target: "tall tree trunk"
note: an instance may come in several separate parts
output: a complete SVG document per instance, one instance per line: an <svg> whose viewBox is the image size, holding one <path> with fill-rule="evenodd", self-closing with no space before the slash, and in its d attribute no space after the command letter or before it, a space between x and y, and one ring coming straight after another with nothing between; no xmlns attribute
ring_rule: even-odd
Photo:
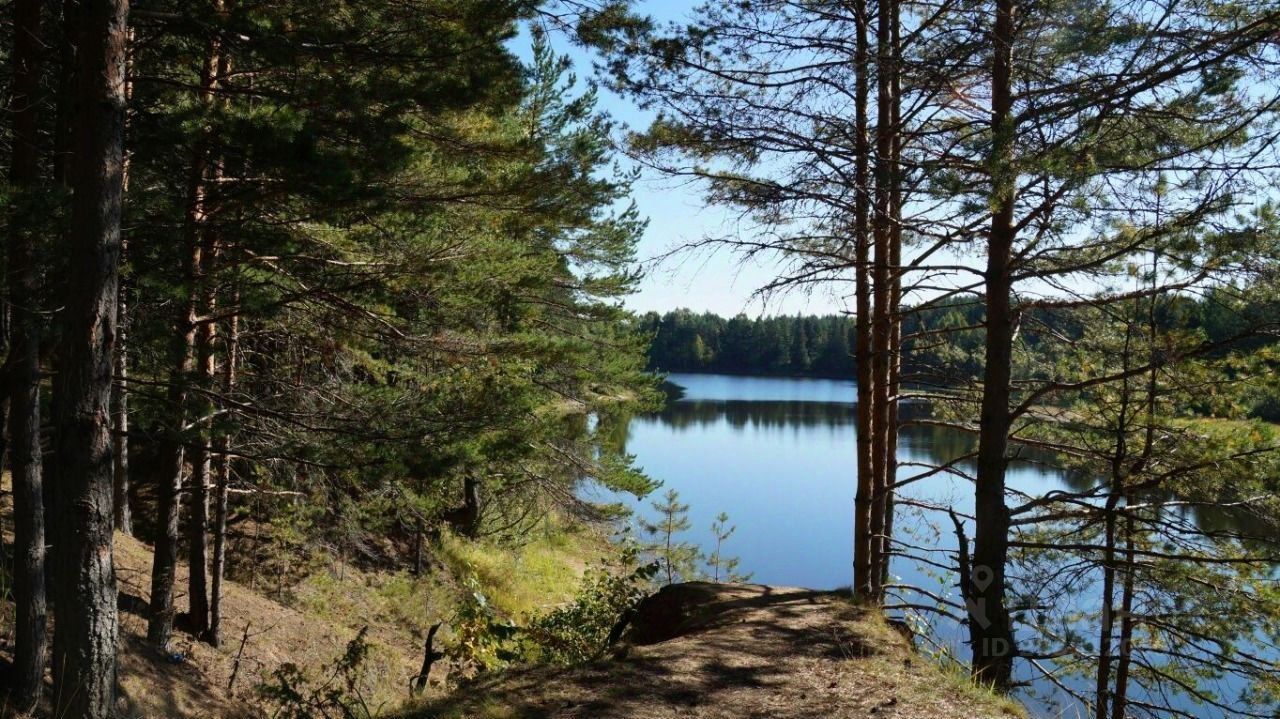
<svg viewBox="0 0 1280 719"><path fill-rule="evenodd" d="M893 177L891 181L892 196L890 201L892 225L888 253L892 277L888 291L888 319L890 326L888 333L888 376L883 378L888 386L888 403L884 410L884 503L883 537L879 557L879 594L884 595L884 587L890 579L890 567L893 557L893 513L896 507L893 493L897 479L897 430L899 426L899 399L902 369L902 321L901 310L902 288L902 227L901 176L899 169L901 138L899 119L899 73L893 71ZM896 60L899 47L897 23L893 23L893 54Z"/></svg>
<svg viewBox="0 0 1280 719"><path fill-rule="evenodd" d="M209 547L208 538L209 516L209 490L214 477L209 450L211 436L210 423L215 407L209 397L215 383L216 367L215 357L216 325L210 320L217 307L216 278L220 249L216 234L208 221L212 211L206 196L204 221L200 223L200 269L195 289L198 295L198 310L201 316L196 338L197 363L195 380L198 389L193 406L194 439L191 455L191 499L188 512L189 613L194 633L207 639L210 625L210 611L208 577ZM211 47L212 75L207 85L210 89L204 100L212 102L214 93L229 71L228 57L222 50L221 40L215 34ZM222 178L222 166L213 160L210 140L206 186L215 185ZM221 12L224 6L222 0L214 0L214 10Z"/></svg>
<svg viewBox="0 0 1280 719"><path fill-rule="evenodd" d="M213 322L201 321L197 330L196 401L192 402L193 411L191 420L196 426L192 433L193 441L189 449L191 471L187 529L189 578L188 591L190 629L197 636L206 636L209 627L208 565L209 488L212 476L211 456L207 448L210 436L207 425L212 406L205 393L212 388L212 378L215 371ZM212 298L207 297L212 253L207 243L201 252L205 267L202 271L201 308L206 316L213 308Z"/></svg>
<svg viewBox="0 0 1280 719"><path fill-rule="evenodd" d="M128 410L128 361L127 356L128 318L127 289L122 281L118 307L117 325L118 329L117 348L115 354L115 381L112 394L114 473L114 521L117 531L130 536L133 532L130 502L129 452L128 433L129 429ZM122 253L127 251L122 242Z"/></svg>
<svg viewBox="0 0 1280 719"><path fill-rule="evenodd" d="M63 21L58 43L59 70L56 94L56 114L54 126L52 168L54 182L69 186L70 180L69 174L72 137L72 122L76 100L75 96L76 50L75 43L76 25L79 14L76 9L80 0L62 0L61 13Z"/></svg>
<svg viewBox="0 0 1280 719"><path fill-rule="evenodd" d="M1131 389L1128 377L1122 380L1118 418L1114 435L1114 450L1111 458L1108 493L1104 508L1103 580L1097 666L1095 677L1095 719L1107 719L1108 715L1112 659L1112 643L1114 631L1114 589L1116 569L1116 530L1117 509L1124 489L1128 447L1127 434L1129 430L1128 419ZM1122 357L1122 370L1127 373L1129 369L1131 329L1126 329L1125 345Z"/></svg>
<svg viewBox="0 0 1280 719"><path fill-rule="evenodd" d="M1111 719L1124 719L1127 711L1127 696L1130 672L1134 623L1132 615L1135 585L1136 555L1134 545L1134 519L1129 508L1132 503L1126 491L1125 505L1126 511L1124 526L1125 547L1121 605L1120 613L1121 627L1118 639L1114 689L1112 696Z"/></svg>
<svg viewBox="0 0 1280 719"><path fill-rule="evenodd" d="M52 169L53 181L69 192L71 188L73 134L78 88L76 80L78 69L76 43L82 14L79 10L79 0L63 0L61 4L61 26L58 33L58 71L54 123ZM43 486L43 500L47 558L46 567L46 591L48 602L56 608L58 598L55 575L58 570L58 548L62 535L59 518L59 498L55 481L44 481ZM65 285L51 281L50 293L54 296L67 291ZM54 425L52 439L56 447L58 427Z"/></svg>
<svg viewBox="0 0 1280 719"><path fill-rule="evenodd" d="M55 473L62 519L56 576L57 622L54 644L54 716L82 719L106 719L114 712L116 677L117 597L113 563L113 469L111 445L110 400L118 286L123 177L123 148L128 0L83 0L76 6L78 110L73 120L72 205L69 255L75 259L69 268L60 361L54 387Z"/></svg>
<svg viewBox="0 0 1280 719"><path fill-rule="evenodd" d="M148 641L161 652L166 652L172 635L175 612L174 597L180 530L180 494L184 463L182 425L185 421L186 384L195 364L189 348L194 341L195 328L193 323L188 323L184 331L177 332L172 340L171 355L176 367L171 373L167 398L175 419L163 443L163 459L157 492L158 529L154 545L148 628Z"/></svg>
<svg viewBox="0 0 1280 719"><path fill-rule="evenodd" d="M44 98L40 97L41 53L41 0L15 0L12 94L13 144L10 178L17 195L9 225L9 283L13 319L9 383L11 452L14 520L14 559L13 592L15 604L14 705L22 713L35 708L42 692L47 642L45 567L45 539L40 432L40 335L43 324L38 312L41 290L36 258L37 213L33 211L40 190L39 111Z"/></svg>
<svg viewBox="0 0 1280 719"><path fill-rule="evenodd" d="M1015 319L1011 302L1012 280L1011 275L1012 247L1015 234L1016 173L1012 167L1013 140L1012 83L1013 0L997 0L993 33L994 55L992 78L992 198L993 212L985 274L986 332L985 360L975 497L975 525L969 629L973 655L972 672L979 681L1005 691L1011 686L1014 647L1011 620L1005 604L1009 517L1005 501L1006 454L1010 422L1011 366Z"/></svg>
<svg viewBox="0 0 1280 719"><path fill-rule="evenodd" d="M874 487L872 452L875 429L873 421L873 377L871 365L871 290L869 277L870 231L868 214L870 209L870 183L868 121L869 76L870 66L866 0L856 0L854 8L856 26L855 87L855 194L854 238L855 242L855 331L854 354L857 389L856 467L857 473L857 489L855 498L854 579L855 592L865 598L871 597L872 547L873 538L871 524L872 498Z"/></svg>
<svg viewBox="0 0 1280 719"><path fill-rule="evenodd" d="M1095 719L1108 719L1112 656L1112 643L1114 631L1114 615L1115 611L1114 596L1116 545L1116 512L1119 496L1115 491L1113 487L1105 505L1105 527L1103 577L1101 608L1102 612L1099 631L1098 660L1095 677Z"/></svg>
<svg viewBox="0 0 1280 719"><path fill-rule="evenodd" d="M212 590L208 639L214 647L221 645L222 587L225 570L229 487L232 474L232 459L230 455L230 434L224 430L218 434L217 475L214 522L212 576ZM225 337L225 354L222 383L223 396L229 397L235 389L239 334L239 314L232 314L228 321ZM237 308L239 301L238 293L232 293L232 306Z"/></svg>
<svg viewBox="0 0 1280 719"><path fill-rule="evenodd" d="M877 81L877 111L874 216L873 229L874 242L872 356L873 389L872 394L873 421L872 450L873 479L871 517L872 551L869 595L878 600L882 597L882 580L886 549L885 522L890 468L893 458L889 456L889 436L895 429L888 426L890 398L889 389L891 326L890 301L892 224L892 160L894 143L893 108L894 102L892 77L895 60L892 53L893 26L897 23L897 0L881 0L878 10L876 77Z"/></svg>
<svg viewBox="0 0 1280 719"><path fill-rule="evenodd" d="M128 375L129 289L127 279L121 278L117 311L117 344L115 354L115 380L112 393L114 472L114 518L116 530L127 535L133 534L130 502L128 392ZM132 100L132 57L126 57L126 103ZM124 160L124 192L129 192L129 154L126 149ZM121 247L121 264L127 264L128 242L122 238ZM129 45L133 44L133 28L129 32ZM126 140L128 133L129 118L126 113Z"/></svg>
<svg viewBox="0 0 1280 719"><path fill-rule="evenodd" d="M889 307L888 374L886 378L889 400L885 410L886 474L884 485L883 543L879 558L881 563L879 577L881 596L889 580L893 547L895 504L895 486L897 479L897 454L899 423L899 401L901 362L901 321L902 263L901 259L902 225L901 150L902 143L901 112L901 73L899 67L901 58L900 19L895 4L892 21L890 79L893 100L890 109L892 141L890 192L890 237L889 260L891 276L889 291Z"/></svg>
<svg viewBox="0 0 1280 719"><path fill-rule="evenodd" d="M190 390L198 369L195 353L201 324L199 314L203 293L205 261L206 185L208 179L211 128L205 127L196 143L189 169L185 216L183 228L187 298L177 320L171 352L171 370L168 399L173 413L165 446L165 463L159 493L161 533L157 536L152 573L151 613L148 628L148 641L162 651L166 651L172 635L175 611L174 593L180 526L180 494L183 473ZM194 631L201 632L208 627L208 605L204 587L205 567L204 531L207 524L207 453L204 433L197 433L190 459L193 486L191 527L199 526L201 566L191 568L199 577L200 595L190 597ZM212 102L218 75L220 44L215 33L210 38L202 74L201 102ZM197 531L192 527L188 536L193 538ZM197 425L202 426L201 418L196 416Z"/></svg>
<svg viewBox="0 0 1280 719"><path fill-rule="evenodd" d="M1123 529L1125 546L1123 571L1112 570L1113 575L1119 573L1123 578L1120 614L1121 624L1117 649L1114 688L1111 697L1111 719L1124 719L1126 715L1135 621L1133 614L1137 564L1135 545L1136 520L1133 507L1133 492L1129 486L1122 484L1113 488L1113 496L1123 495L1125 509ZM1150 369L1147 375L1144 400L1145 420L1145 437L1141 454L1134 463L1130 473L1135 474L1146 469L1155 451L1156 415L1160 371L1157 362L1159 342L1158 304L1159 254L1154 249L1151 255L1151 293L1146 309L1148 362ZM1160 224L1162 213L1162 196L1157 195L1156 222ZM1103 704L1106 698L1100 691L1097 699L1099 704L1098 719L1104 718ZM1108 559L1114 558L1113 543L1108 537ZM1099 669L1099 688L1108 677ZM1114 512L1107 517L1112 523L1111 532L1115 521Z"/></svg>

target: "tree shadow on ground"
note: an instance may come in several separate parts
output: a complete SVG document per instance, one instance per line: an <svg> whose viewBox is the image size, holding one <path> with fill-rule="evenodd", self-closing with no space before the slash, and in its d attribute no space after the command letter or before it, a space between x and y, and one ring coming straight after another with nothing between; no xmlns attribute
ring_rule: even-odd
<svg viewBox="0 0 1280 719"><path fill-rule="evenodd" d="M786 696L814 678L798 675L797 668L861 660L881 651L849 628L865 611L829 592L753 586L693 585L686 585L638 610L633 633L644 641L621 645L613 658L570 670L536 667L480 679L454 694L464 700L437 704L414 717L486 716L476 702L505 709L505 716L546 719L626 717L632 719L685 716L698 709L700 715L756 716L756 698ZM794 705L786 717L825 717L826 713Z"/></svg>

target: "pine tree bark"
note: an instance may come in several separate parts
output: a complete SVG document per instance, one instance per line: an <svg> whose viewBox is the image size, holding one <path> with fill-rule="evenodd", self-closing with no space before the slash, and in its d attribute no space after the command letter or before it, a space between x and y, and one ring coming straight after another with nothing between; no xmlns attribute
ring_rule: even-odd
<svg viewBox="0 0 1280 719"><path fill-rule="evenodd" d="M228 502L233 460L230 454L230 434L224 430L218 435L217 470L213 539L212 584L208 638L209 643L216 647L221 645L222 589L226 560L226 540L228 517ZM222 388L224 396L230 396L235 389L239 336L239 314L232 314L228 321L225 336L225 356L223 368ZM239 302L238 294L233 293L232 305L237 306Z"/></svg>
<svg viewBox="0 0 1280 719"><path fill-rule="evenodd" d="M857 489L855 498L854 583L855 592L865 598L871 597L872 545L871 513L874 481L872 455L872 444L875 432L873 421L873 375L871 369L871 290L869 277L870 237L869 217L871 180L870 175L867 101L869 97L869 81L870 65L866 0L857 0L854 5L856 30L855 69L855 215L854 219L855 325L854 357L857 388L856 468L857 472Z"/></svg>
<svg viewBox="0 0 1280 719"><path fill-rule="evenodd" d="M214 406L208 395L215 385L216 367L215 355L216 325L211 319L217 307L216 280L220 249L216 233L209 221L212 211L209 198L204 197L204 220L199 223L200 267L194 289L198 296L198 311L201 317L196 334L196 374L197 392L193 406L194 439L191 449L191 499L188 511L189 614L194 634L209 639L210 609L208 569L209 559L209 493L214 477L209 447L211 437L210 424ZM220 36L215 33L211 40L204 103L211 104L220 85L230 69ZM215 186L222 176L222 165L214 159L212 132L206 128L206 187ZM226 8L222 0L214 0L212 9L220 14Z"/></svg>
<svg viewBox="0 0 1280 719"><path fill-rule="evenodd" d="M180 519L180 492L184 463L184 453L181 433L181 422L170 430L163 444L163 460L157 493L158 530L154 545L147 641L161 652L167 652L172 635L175 614L174 593L179 545ZM185 331L176 333L172 351L177 366L171 376L167 397L172 409L181 421L185 421L186 385L194 364L189 348L194 341L194 325L190 324Z"/></svg>
<svg viewBox="0 0 1280 719"><path fill-rule="evenodd" d="M75 104L75 90L76 54L75 42L76 26L79 15L77 11L78 0L62 0L61 8L62 26L58 39L58 61L59 69L56 93L56 116L54 125L52 169L54 181L65 186L70 182L71 135Z"/></svg>
<svg viewBox="0 0 1280 719"><path fill-rule="evenodd" d="M1121 603L1120 616L1121 626L1118 638L1114 689L1112 695L1111 719L1124 719L1127 711L1128 688L1132 657L1132 642L1134 626L1133 611L1135 584L1136 553L1134 543L1134 520L1132 514L1127 514L1124 523L1125 549L1122 575ZM1126 491L1125 506L1131 505L1131 499Z"/></svg>
<svg viewBox="0 0 1280 719"><path fill-rule="evenodd" d="M72 183L71 172L74 118L78 100L77 96L78 88L76 80L78 69L76 45L81 17L78 0L63 0L61 4L61 26L56 34L58 39L58 68L53 139L53 155L51 165L53 181L70 193ZM57 593L55 585L58 566L59 545L62 535L60 524L60 503L56 484L50 475L43 484L43 502L46 539L46 594L49 603L56 607Z"/></svg>
<svg viewBox="0 0 1280 719"><path fill-rule="evenodd" d="M115 382L111 387L111 418L114 443L112 447L115 456L115 531L133 536L133 514L129 505L129 289L123 278L120 282L120 295L116 300L115 331ZM131 59L124 58L124 100L126 104L133 99L133 86ZM124 151L124 192L129 193L129 153ZM120 237L120 263L128 262L129 243ZM128 114L124 115L124 133L128 137L129 123ZM129 32L129 45L133 46L133 28Z"/></svg>
<svg viewBox="0 0 1280 719"><path fill-rule="evenodd" d="M190 456L185 451L187 436L185 426L189 420L189 395L198 371L196 352L201 324L199 312L203 295L205 262L205 225L207 221L206 193L210 160L210 128L206 127L195 145L189 169L184 227L186 300L177 319L171 351L171 365L168 398L173 414L165 446L165 469L159 489L160 533L156 541L152 573L151 612L148 628L148 641L159 650L166 652L172 635L175 613L174 596L180 527L180 495L185 459L189 459L192 470L191 512L188 537L194 539L199 532L199 547L192 550L192 558L199 557L192 567L190 606L192 629L201 634L209 627L206 577L207 547L205 540L208 515L207 502L208 463L205 433L197 433ZM212 102L218 75L220 44L216 34L210 37L202 73L201 102Z"/></svg>
<svg viewBox="0 0 1280 719"><path fill-rule="evenodd" d="M190 629L197 636L207 636L210 610L208 578L209 545L208 540L209 512L209 491L212 475L211 455L207 448L210 434L205 427L211 408L204 392L211 389L215 369L213 349L214 335L212 322L201 321L196 334L197 354L195 381L199 400L193 403L193 421L196 425L190 450L190 465L191 469L187 532L188 546L188 592ZM202 286L207 286L212 254L207 244L200 252L206 268L200 272ZM213 309L212 299L203 297L207 292L202 288L201 308L206 315Z"/></svg>
<svg viewBox="0 0 1280 719"><path fill-rule="evenodd" d="M1108 719L1109 704L1115 607L1114 598L1116 546L1116 512L1119 496L1113 485L1104 508L1105 515L1102 601L1101 606L1102 612L1099 630L1098 660L1095 678L1095 719Z"/></svg>
<svg viewBox="0 0 1280 719"><path fill-rule="evenodd" d="M67 285L60 360L54 386L55 472L62 522L55 583L58 613L54 644L54 715L84 719L105 719L113 715L116 689L117 599L113 562L113 468L111 444L110 400L118 286L124 164L123 149L128 0L82 0L74 9L77 55L76 94L79 106L72 123L71 179L73 194L68 250L72 258Z"/></svg>
<svg viewBox="0 0 1280 719"><path fill-rule="evenodd" d="M902 234L902 196L901 149L902 143L901 112L901 50L899 10L896 5L892 8L890 49L891 62L886 71L890 76L892 99L890 107L890 125L892 133L890 167L890 237L889 254L890 276L888 313L890 326L888 344L887 393L889 397L885 412L886 475L884 479L884 504L883 535L879 561L879 595L883 598L885 585L889 582L893 545L895 502L895 486L897 479L897 454L899 423L899 399L901 364L901 321L902 263L901 256Z"/></svg>
<svg viewBox="0 0 1280 719"><path fill-rule="evenodd" d="M116 530L127 535L133 535L130 503L128 390L128 343L129 321L128 286L123 278L120 283L117 310L117 341L115 353L115 379L112 396L114 472L114 518ZM132 100L131 60L126 57L126 103ZM124 191L128 193L129 171L129 155L127 150L124 157ZM127 263L128 247L127 240L121 239L121 263ZM133 32L130 28L129 45L133 45ZM126 113L126 136L128 131L128 117Z"/></svg>
<svg viewBox="0 0 1280 719"><path fill-rule="evenodd" d="M880 601L883 589L883 569L887 544L885 520L891 468L894 458L889 455L890 436L895 429L889 425L891 399L889 384L892 332L891 303L892 262L891 251L893 232L893 153L895 142L895 129L893 124L894 86L892 80L895 62L892 45L893 29L898 20L896 0L882 0L878 7L877 46L876 50L877 108L873 234L874 242L872 334L873 415L872 456L873 475L871 517L872 548L869 596Z"/></svg>
<svg viewBox="0 0 1280 719"><path fill-rule="evenodd" d="M21 713L32 711L41 697L47 644L46 565L40 430L40 337L42 322L39 314L40 286L36 247L38 219L32 207L40 190L39 113L44 98L40 97L41 53L41 2L37 0L15 0L13 7L14 33L11 114L13 121L13 146L10 179L17 196L9 221L9 283L12 317L9 380L9 424L14 517L13 595L15 604L14 707Z"/></svg>
<svg viewBox="0 0 1280 719"><path fill-rule="evenodd" d="M975 525L969 629L973 655L972 674L982 683L1007 691L1012 684L1012 662L1015 650L1011 620L1005 604L1008 537L1010 519L1005 502L1005 486L1010 409L1012 360L1015 318L1011 303L1012 281L1011 275L1012 247L1015 236L1016 173L1013 168L1012 59L1014 0L997 0L993 34L994 56L992 78L992 203L994 210L991 224L985 273L986 342L975 498Z"/></svg>
<svg viewBox="0 0 1280 719"><path fill-rule="evenodd" d="M879 554L879 593L883 599L885 585L889 582L893 552L894 522L896 508L895 493L898 462L897 457L899 422L899 405L901 366L901 222L899 159L898 113L899 105L894 102L895 147L893 159L894 171L892 183L892 223L890 246L891 281L889 291L889 361L887 381L889 400L885 410L886 475L884 479L882 542ZM895 26L895 56L897 46ZM895 98L899 93L895 87ZM898 80L895 72L895 86Z"/></svg>
<svg viewBox="0 0 1280 719"><path fill-rule="evenodd" d="M1125 465L1127 461L1128 445L1127 441L1130 394L1129 379L1124 379L1121 387L1119 408L1114 436L1115 445L1110 464L1108 494L1103 510L1104 527L1103 576L1097 664L1095 678L1095 719L1108 719L1112 658L1112 643L1114 631L1115 597L1117 511L1125 482ZM1127 372L1129 368L1130 339L1127 333L1121 367Z"/></svg>
<svg viewBox="0 0 1280 719"><path fill-rule="evenodd" d="M122 282L118 305L117 325L118 329L117 348L115 354L115 381L112 394L114 472L114 520L117 531L127 535L133 534L130 500L129 450L128 435L129 428L128 407L128 361L127 354L128 320L127 290Z"/></svg>

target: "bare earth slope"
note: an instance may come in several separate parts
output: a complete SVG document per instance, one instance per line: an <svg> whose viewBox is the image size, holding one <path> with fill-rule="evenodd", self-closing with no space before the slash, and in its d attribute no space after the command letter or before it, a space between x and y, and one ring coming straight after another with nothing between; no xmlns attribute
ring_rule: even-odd
<svg viewBox="0 0 1280 719"><path fill-rule="evenodd" d="M915 655L905 638L887 625L877 612L866 610L833 593L783 587L693 583L668 587L641 606L617 657L577 669L534 668L487 677L462 687L452 699L419 709L405 719L515 719L664 719L668 718L743 719L838 719L848 717L881 717L935 719L1021 716L1020 707L973 688Z"/></svg>
<svg viewBox="0 0 1280 719"><path fill-rule="evenodd" d="M225 644L217 650L179 631L175 636L174 650L183 656L180 660L165 660L145 643L152 549L133 538L117 534L115 551L121 610L120 680L125 708L121 713L123 719L188 719L262 716L262 708L254 705L254 688L284 662L291 662L311 671L339 656L356 631L283 605L234 582L225 583ZM370 618L370 638L377 649L372 661L396 693L378 699L401 700L407 695L406 687L420 660L418 639L408 632ZM186 566L179 566L177 605L185 608ZM227 691L233 671L237 675L234 685ZM246 623L250 634L245 641Z"/></svg>

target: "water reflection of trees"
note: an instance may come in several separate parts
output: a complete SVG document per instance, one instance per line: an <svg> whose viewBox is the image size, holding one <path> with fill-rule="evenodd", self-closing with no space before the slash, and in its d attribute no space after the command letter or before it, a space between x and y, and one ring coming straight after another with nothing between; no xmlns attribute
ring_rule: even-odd
<svg viewBox="0 0 1280 719"><path fill-rule="evenodd" d="M735 429L754 428L822 428L835 429L845 427L852 429L855 423L856 407L852 404L798 401L717 401L700 400L671 402L661 411L651 416L666 426L677 429L712 426L723 423Z"/></svg>
<svg viewBox="0 0 1280 719"><path fill-rule="evenodd" d="M1011 446L1011 489L1019 502L1038 502L1047 518L1062 514L1063 522L1047 520L1019 531L1009 577L1017 602L1016 620L1027 650L1045 657L1043 667L1069 686L1071 694L1088 695L1095 656L1087 643L1099 634L1099 583L1106 565L1099 551L1104 541L1097 520L1108 490L1096 463L1073 461L1068 453L1056 453L1025 443ZM1274 661L1269 642L1255 642L1248 593L1237 592L1218 598L1211 589L1243 574L1227 564L1191 565L1181 559L1213 550L1233 556L1270 557L1275 553L1276 519L1242 508L1227 508L1174 495L1175 487L1162 485L1134 494L1133 503L1147 507L1134 521L1142 573L1135 572L1134 611L1150 622L1193 607L1206 618L1230 614L1222 623L1195 623L1194 628L1225 632L1236 623L1243 624L1237 646L1262 653L1262 663ZM957 474L942 472L901 488L900 520L909 519L915 531L902 533L896 568L913 588L902 585L900 608L921 607L937 613L924 615L935 640L954 649L961 637L959 625L946 617L956 579L948 565L954 562L957 548L949 509L965 517L965 484L973 473L972 462L956 461L975 450L976 436L957 427L909 421L927 416L922 405L903 413L906 423L899 437L900 479L951 463ZM854 444L856 405L815 401L682 400L670 402L662 412L634 419L673 431L702 431L714 435L789 434ZM1026 697L1046 711L1068 709L1049 685L1039 682L1037 697ZM1248 586L1274 585L1276 566L1249 566ZM1197 668L1214 665L1215 656L1193 647L1177 659ZM609 436L625 443L631 418L618 418ZM1133 655L1158 669L1165 664L1154 653ZM1064 642L1081 646L1071 655L1059 654ZM929 560L933 564L911 567L912 559ZM1226 681L1233 692L1243 685ZM769 437L751 437L767 445Z"/></svg>
<svg viewBox="0 0 1280 719"><path fill-rule="evenodd" d="M723 422L734 428L756 427L773 428L779 427L796 428L854 428L856 415L856 404L850 403L789 400L682 400L668 403L664 409L649 416L658 419L664 425L679 429L694 426L708 426ZM904 406L901 414L904 419L926 416L927 410L923 406Z"/></svg>
<svg viewBox="0 0 1280 719"><path fill-rule="evenodd" d="M681 400L670 402L660 411L644 417L676 430L725 426L737 430L823 429L832 431L847 430L852 443L856 422L856 405L852 403L778 400ZM910 423L928 416L928 406L920 404L904 406L902 416L906 424L900 432L899 447L903 461L940 465L975 451L977 440L974 434L945 426ZM1011 467L1028 467L1053 475L1063 488L1075 493L1086 493L1097 488L1098 478L1077 468L1065 468L1054 453L1025 446L1015 451ZM1183 510L1202 532L1231 531L1254 534L1274 528L1252 513L1196 505ZM602 421L599 432L618 452L625 452L631 416L614 416ZM972 470L971 463L961 462L955 466L962 471ZM1173 497L1151 496L1151 500L1169 500Z"/></svg>
<svg viewBox="0 0 1280 719"><path fill-rule="evenodd" d="M736 430L751 429L812 429L847 430L852 443L856 424L857 404L803 401L709 400L670 402L662 411L646 416L648 420L656 420L664 426L679 430L695 427L726 426ZM910 420L928 416L928 407L920 405L904 405L900 417L909 423L900 431L899 449L905 455L919 461L941 462L972 451L976 446L975 435L944 426L909 424Z"/></svg>

